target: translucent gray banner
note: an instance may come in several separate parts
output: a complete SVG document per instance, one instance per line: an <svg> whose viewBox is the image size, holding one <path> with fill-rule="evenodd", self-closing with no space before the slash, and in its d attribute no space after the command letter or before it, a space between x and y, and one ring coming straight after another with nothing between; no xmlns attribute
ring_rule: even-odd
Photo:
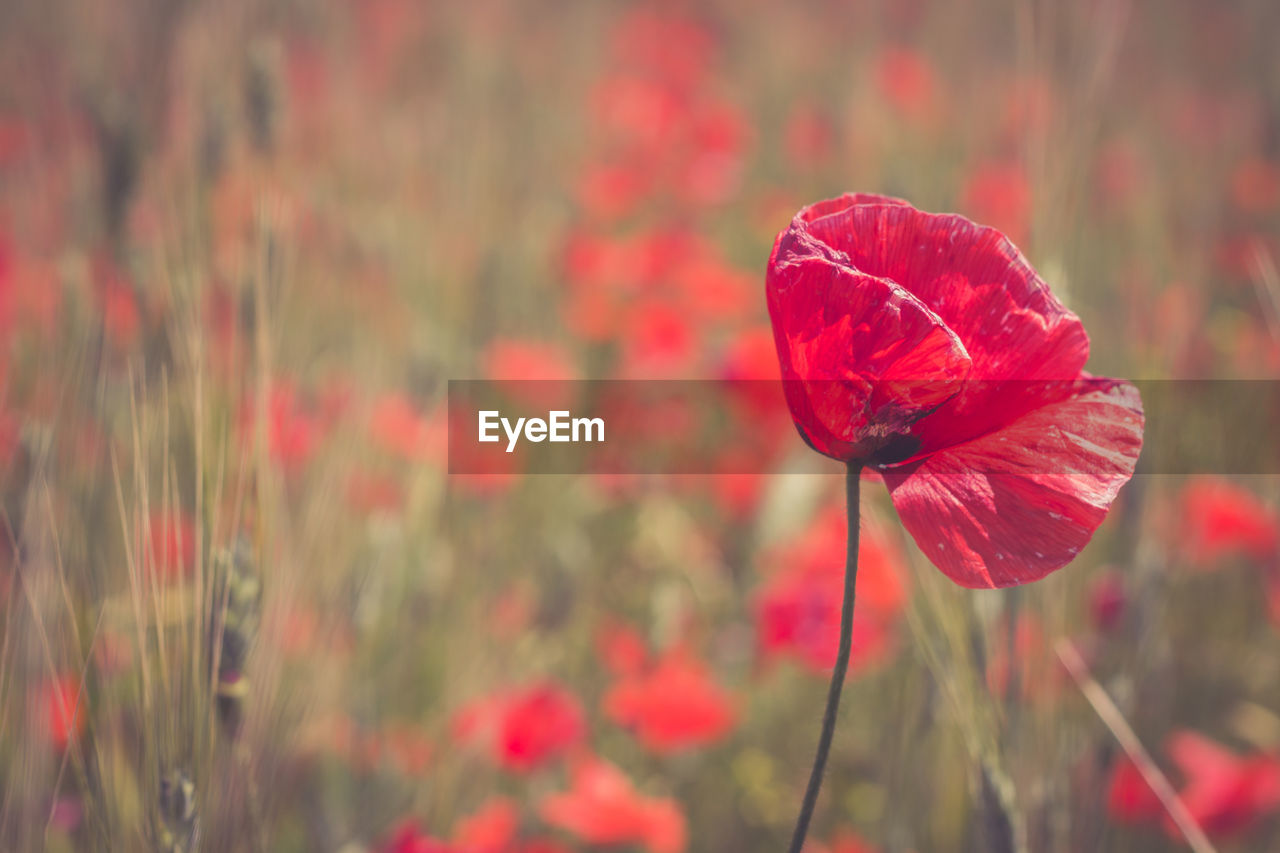
<svg viewBox="0 0 1280 853"><path fill-rule="evenodd" d="M1060 403L1091 393L1106 406L1137 391L1146 422L1137 474L1280 474L1280 380L1133 380L1109 392L1077 381L1027 380L945 382L912 380L865 385L855 380L794 383L758 380L704 380L593 380L571 381L464 380L449 381L449 473L456 474L767 474L813 469L795 450L802 445L787 402L788 393L819 414L808 415L810 429L839 430L841 418L893 421L893 414L929 412L900 435L888 437L875 460L881 464L909 464L931 449L1004 435L1011 441L1035 441L1059 430L1068 440L1091 417L1115 417L1114 411ZM1019 468L1025 474L1076 473L1074 463L1048 451L1036 463ZM991 447L968 462L980 468Z"/></svg>

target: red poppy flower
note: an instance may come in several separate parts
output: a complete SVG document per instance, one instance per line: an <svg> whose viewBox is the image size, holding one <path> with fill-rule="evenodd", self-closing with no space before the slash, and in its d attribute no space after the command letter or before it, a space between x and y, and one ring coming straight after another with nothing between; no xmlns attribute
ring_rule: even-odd
<svg viewBox="0 0 1280 853"><path fill-rule="evenodd" d="M700 82L717 53L717 45L710 31L695 20L676 12L660 11L649 6L641 6L630 12L618 22L611 40L612 53L621 64L651 74L658 79L678 87L691 88Z"/></svg>
<svg viewBox="0 0 1280 853"><path fill-rule="evenodd" d="M629 378L661 378L676 377L686 372L696 353L697 335L686 313L674 306L662 301L652 301L636 306L624 322L623 334L623 374Z"/></svg>
<svg viewBox="0 0 1280 853"><path fill-rule="evenodd" d="M826 160L833 153L835 132L831 120L815 104L799 104L793 108L787 120L784 132L784 146L789 162L803 168L809 168Z"/></svg>
<svg viewBox="0 0 1280 853"><path fill-rule="evenodd" d="M62 290L57 281L55 270L50 264L20 255L12 250L4 233L0 231L0 333L7 335L15 333L50 336L54 333L62 298Z"/></svg>
<svg viewBox="0 0 1280 853"><path fill-rule="evenodd" d="M1225 836L1245 831L1262 818L1280 809L1280 759L1270 755L1240 756L1209 739L1189 730L1173 734L1166 746L1167 752L1187 780L1179 795L1191 815L1206 832L1212 835ZM1171 823L1166 829L1175 831Z"/></svg>
<svg viewBox="0 0 1280 853"><path fill-rule="evenodd" d="M6 116L0 116L0 168L16 164L29 149L34 138L34 132L31 125L16 117Z"/></svg>
<svg viewBox="0 0 1280 853"><path fill-rule="evenodd" d="M119 347L130 347L138 338L142 325L142 317L136 294L128 280L109 262L95 258L93 266L96 295L100 301L100 311L105 332L108 338Z"/></svg>
<svg viewBox="0 0 1280 853"><path fill-rule="evenodd" d="M1123 757L1113 766L1107 792L1107 809L1112 818L1122 823L1143 823L1157 819L1164 814L1164 808L1159 798L1147 782L1138 767L1128 757Z"/></svg>
<svg viewBox="0 0 1280 853"><path fill-rule="evenodd" d="M1096 577L1090 582L1087 592L1087 603L1090 620L1094 628L1100 631L1110 631L1118 625L1128 605L1128 595L1123 581L1117 571L1111 569Z"/></svg>
<svg viewBox="0 0 1280 853"><path fill-rule="evenodd" d="M675 87L665 85L646 76L623 73L606 77L594 86L590 99L590 110L593 125L609 136L624 140L645 152L657 152L670 145L686 115L684 94Z"/></svg>
<svg viewBox="0 0 1280 853"><path fill-rule="evenodd" d="M1231 176L1231 197L1236 206L1242 211L1264 214L1274 209L1280 202L1280 168L1274 163L1260 158L1244 160L1237 165Z"/></svg>
<svg viewBox="0 0 1280 853"><path fill-rule="evenodd" d="M679 650L664 656L650 671L625 677L613 686L604 698L605 713L616 723L632 730L645 747L656 753L669 753L714 742L731 731L737 717L732 697L712 679L705 665Z"/></svg>
<svg viewBox="0 0 1280 853"><path fill-rule="evenodd" d="M1013 242L1022 242L1026 238L1032 211L1032 199L1031 190L1022 167L1017 164L997 161L980 165L968 176L961 194L963 210L1003 231Z"/></svg>
<svg viewBox="0 0 1280 853"><path fill-rule="evenodd" d="M622 677L639 675L646 667L649 657L648 649L643 638L638 631L629 625L623 623L607 622L598 629L595 636L595 642L597 653L604 667L613 675Z"/></svg>
<svg viewBox="0 0 1280 853"><path fill-rule="evenodd" d="M4 233L0 231L0 331L7 331L11 321L11 312L10 303L14 296L13 277L11 271L13 265L12 256L13 252Z"/></svg>
<svg viewBox="0 0 1280 853"><path fill-rule="evenodd" d="M637 792L628 778L615 766L599 759L587 759L574 769L572 790L542 799L540 814L547 823L570 832L589 844L598 845L636 844L645 846L651 853L680 853L686 847L686 827L684 817L677 803L670 798L648 798Z"/></svg>
<svg viewBox="0 0 1280 853"><path fill-rule="evenodd" d="M490 343L484 355L483 361L486 378L497 382L511 399L533 407L568 408L573 400L573 390L570 381L578 378L578 372L568 352L556 344L522 339L499 339Z"/></svg>
<svg viewBox="0 0 1280 853"><path fill-rule="evenodd" d="M585 168L578 181L576 196L579 203L591 220L598 221L610 221L627 216L634 212L649 191L650 177L641 169L633 168L630 164L600 163Z"/></svg>
<svg viewBox="0 0 1280 853"><path fill-rule="evenodd" d="M847 829L844 829L836 832L829 843L825 845L817 842L810 842L804 849L804 853L878 853L878 849Z"/></svg>
<svg viewBox="0 0 1280 853"><path fill-rule="evenodd" d="M186 514L175 512L153 512L147 527L149 538L139 534L137 558L142 566L162 580L171 581L186 575L193 569L195 558L195 529L193 520Z"/></svg>
<svg viewBox="0 0 1280 853"><path fill-rule="evenodd" d="M476 853L498 853L507 849L515 838L519 823L518 810L515 801L504 797L494 797L487 801L473 814L459 821L454 831L454 844L462 849Z"/></svg>
<svg viewBox="0 0 1280 853"><path fill-rule="evenodd" d="M933 67L925 57L906 48L887 48L877 60L876 81L882 96L903 116L913 121L922 122L928 120L934 111L937 101L937 82Z"/></svg>
<svg viewBox="0 0 1280 853"><path fill-rule="evenodd" d="M756 618L759 643L766 660L779 654L794 657L816 672L830 671L837 657L844 572L846 520L843 512L833 507L823 513L793 542L783 546L771 560L782 567L764 583L756 598ZM855 672L881 662L892 649L893 627L907 599L902 558L897 549L872 526L866 526L859 543L859 607L854 616L850 669Z"/></svg>
<svg viewBox="0 0 1280 853"><path fill-rule="evenodd" d="M804 208L778 237L768 268L767 295L788 403L800 433L815 450L842 461L869 466L883 475L901 519L930 560L957 583L972 587L1002 587L1033 581L1067 564L1088 541L1121 487L1132 474L1141 445L1142 407L1135 389L1125 381L1093 378L1083 371L1089 340L1078 318L1059 303L1014 246L999 232L955 215L922 213L899 199L852 194Z"/></svg>
<svg viewBox="0 0 1280 853"><path fill-rule="evenodd" d="M519 839L520 817L516 802L507 797L491 797L474 814L460 820L455 828L451 850L455 850L459 853L568 853L567 849L557 842L547 838Z"/></svg>
<svg viewBox="0 0 1280 853"><path fill-rule="evenodd" d="M0 472L7 473L7 469L17 453L21 440L21 423L18 418L7 412L0 410ZM5 376L4 363L0 360L0 383L4 382Z"/></svg>
<svg viewBox="0 0 1280 853"><path fill-rule="evenodd" d="M84 697L80 689L79 677L72 673L51 679L35 691L34 703L38 714L43 716L50 741L57 750L64 750L83 731L87 717Z"/></svg>
<svg viewBox="0 0 1280 853"><path fill-rule="evenodd" d="M278 379L271 384L264 415L267 447L272 459L289 475L297 474L306 468L327 432L328 425L290 379ZM242 411L240 424L242 435L251 442L257 427L256 420L258 415L253 398L248 398Z"/></svg>
<svg viewBox="0 0 1280 853"><path fill-rule="evenodd" d="M1253 493L1229 481L1216 478L1196 478L1185 487L1181 495L1182 513L1180 529L1185 551L1193 564L1208 569L1219 567L1224 559L1241 555L1263 563L1275 557L1280 546L1280 519Z"/></svg>
<svg viewBox="0 0 1280 853"><path fill-rule="evenodd" d="M348 504L359 512L367 514L383 513L392 514L400 511L404 504L404 492L398 481L391 477L357 472L353 472L348 478L346 485L346 496Z"/></svg>
<svg viewBox="0 0 1280 853"><path fill-rule="evenodd" d="M406 820L398 825L387 840L377 849L382 853L458 853L456 848L422 833L417 823L412 820Z"/></svg>
<svg viewBox="0 0 1280 853"><path fill-rule="evenodd" d="M390 392L379 397L373 404L369 419L369 435L376 445L408 461L430 461L440 463L445 459L447 446L447 430L441 422L433 421L428 415L421 413L408 396L398 392Z"/></svg>
<svg viewBox="0 0 1280 853"><path fill-rule="evenodd" d="M585 737L585 722L581 707L576 698L558 685L548 682L476 702L461 711L455 720L455 732L464 740L478 741L487 746L495 762L506 769L519 772L528 772L558 757Z"/></svg>
<svg viewBox="0 0 1280 853"><path fill-rule="evenodd" d="M989 643L986 673L988 689L995 695L1007 698L1046 701L1055 699L1065 684L1066 672L1056 664L1049 652L1044 630L1038 618L1033 613L1025 612L1018 616L1011 638L1007 618L999 624ZM1018 695L1010 696L1010 689L1015 684L1019 687Z"/></svg>

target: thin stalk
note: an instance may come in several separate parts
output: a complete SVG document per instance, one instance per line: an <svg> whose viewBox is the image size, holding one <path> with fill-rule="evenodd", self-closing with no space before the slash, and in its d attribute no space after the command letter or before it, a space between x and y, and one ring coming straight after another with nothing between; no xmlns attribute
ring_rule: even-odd
<svg viewBox="0 0 1280 853"><path fill-rule="evenodd" d="M838 714L840 700L850 658L858 560L860 517L860 484L861 464L849 463L847 467L845 488L848 525L846 562L838 653L832 673L819 741L807 788L790 846L790 853L801 853L823 779Z"/></svg>

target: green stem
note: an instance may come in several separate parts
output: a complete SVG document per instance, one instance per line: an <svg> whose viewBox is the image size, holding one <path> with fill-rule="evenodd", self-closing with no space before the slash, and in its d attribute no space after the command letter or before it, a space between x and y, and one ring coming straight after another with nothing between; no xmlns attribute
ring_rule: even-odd
<svg viewBox="0 0 1280 853"><path fill-rule="evenodd" d="M838 653L832 674L817 751L805 795L789 849L791 853L801 853L821 786L837 719L840 700L850 658L858 556L860 515L859 508L861 463L848 463L845 483L848 526L846 562Z"/></svg>

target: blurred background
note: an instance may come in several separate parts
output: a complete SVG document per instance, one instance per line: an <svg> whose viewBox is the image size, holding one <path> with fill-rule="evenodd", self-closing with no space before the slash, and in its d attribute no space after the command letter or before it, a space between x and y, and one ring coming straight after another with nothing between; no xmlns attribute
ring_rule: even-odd
<svg viewBox="0 0 1280 853"><path fill-rule="evenodd" d="M464 852L775 851L785 846L807 777L835 646L845 532L840 477L781 421L721 439L724 455L811 466L812 474L654 477L447 475L446 381L461 379L776 377L762 278L773 238L800 206L850 190L896 194L927 210L955 210L1005 231L1091 332L1093 373L1144 379L1273 379L1280 370L1280 6L1266 0L725 2L4 0L0 23L0 849ZM1188 848L1139 768L1131 730L1215 850L1280 850L1280 484L1274 477L1136 477L1076 563L1034 586L999 592L960 591L918 555L879 486L866 487L854 662L811 846L812 851L1162 851Z"/></svg>

